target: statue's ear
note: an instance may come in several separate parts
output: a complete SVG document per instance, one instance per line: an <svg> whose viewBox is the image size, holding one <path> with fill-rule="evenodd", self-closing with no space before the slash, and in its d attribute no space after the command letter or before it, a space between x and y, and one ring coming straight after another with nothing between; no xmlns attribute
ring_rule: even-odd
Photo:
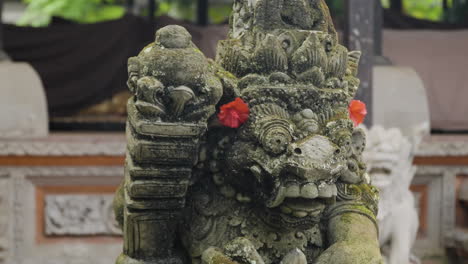
<svg viewBox="0 0 468 264"><path fill-rule="evenodd" d="M355 128L352 135L352 143L353 153L357 156L361 155L365 148L366 144L366 136L364 130L360 128Z"/></svg>

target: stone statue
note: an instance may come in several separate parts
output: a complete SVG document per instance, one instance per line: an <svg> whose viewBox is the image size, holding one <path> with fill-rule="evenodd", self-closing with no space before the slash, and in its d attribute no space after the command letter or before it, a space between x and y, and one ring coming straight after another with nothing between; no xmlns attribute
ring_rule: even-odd
<svg viewBox="0 0 468 264"><path fill-rule="evenodd" d="M373 182L380 192L379 213L377 217L380 231L379 236L380 243L383 248L383 252L388 264L412 263L421 263L415 256L411 254L411 250L416 239L419 223L418 213L415 207L415 200L413 195L409 188L414 177L416 169L413 163L413 158L414 152L423 133L415 133L413 142L403 135L398 128L386 129L380 126L375 126L367 132L367 146L366 150L363 154L364 159L368 165L368 171Z"/></svg>
<svg viewBox="0 0 468 264"><path fill-rule="evenodd" d="M128 102L128 121L127 130L128 150L125 168L125 179L115 196L115 212L124 232L124 250L117 264L195 263L212 264L307 264L382 263L376 219L379 193L371 186L362 157L366 139L363 130L355 128L348 109L359 85L356 75L360 52L350 52L340 45L324 0L235 0L229 38L219 44L216 61L207 60L191 41L189 33L180 26L169 26L159 30L153 43L144 48L138 56L128 59L129 87L134 95Z"/></svg>

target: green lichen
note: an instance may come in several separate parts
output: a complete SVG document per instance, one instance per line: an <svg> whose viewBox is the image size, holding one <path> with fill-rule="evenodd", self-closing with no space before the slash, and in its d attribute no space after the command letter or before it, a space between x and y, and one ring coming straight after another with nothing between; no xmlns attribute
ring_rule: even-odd
<svg viewBox="0 0 468 264"><path fill-rule="evenodd" d="M349 119L348 106L356 92L359 81L356 76L360 53L350 52L339 44L324 0L310 1L257 0L253 7L250 0L240 0L235 3L229 39L219 42L216 61L207 60L191 41L191 37L185 29L175 26L166 27L157 32L155 42L129 61L129 88L135 94L128 104L129 120L127 128L128 152L124 184L116 196L116 214L124 223L125 254L145 264L144 259L172 258L184 262L175 249L176 241L182 241L181 246L195 263L214 264L270 264L285 261L297 263L332 264L381 263L375 218L377 211L378 194L366 181L362 157L366 135ZM245 103L234 101L239 96Z"/></svg>

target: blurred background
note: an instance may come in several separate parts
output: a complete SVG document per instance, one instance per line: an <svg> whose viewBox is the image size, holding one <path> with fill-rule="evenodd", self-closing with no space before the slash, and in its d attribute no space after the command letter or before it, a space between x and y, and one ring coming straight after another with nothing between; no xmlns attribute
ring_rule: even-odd
<svg viewBox="0 0 468 264"><path fill-rule="evenodd" d="M217 41L227 37L231 0L0 0L0 184L0 263L112 263L121 250L120 230L116 226L111 208L113 193L123 177L125 141L126 102L130 95L126 87L128 57L134 56L154 38L154 31L171 23L187 27L195 43L207 57L215 58ZM368 149L369 172L382 192L381 219L381 245L389 263L468 263L468 0L327 0L342 43L351 49L364 51L360 69L361 87L358 98L366 102L370 113L366 121L369 130Z"/></svg>

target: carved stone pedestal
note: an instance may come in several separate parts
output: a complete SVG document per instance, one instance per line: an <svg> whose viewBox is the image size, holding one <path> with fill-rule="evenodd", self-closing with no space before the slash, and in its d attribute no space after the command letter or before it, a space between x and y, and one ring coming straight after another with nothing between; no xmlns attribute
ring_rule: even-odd
<svg viewBox="0 0 468 264"><path fill-rule="evenodd" d="M122 219L119 219L123 227L125 241L124 246L124 254L119 257L117 264L134 263L182 263L182 258L174 256L173 250L178 224L181 219L181 211L185 205L185 198L191 177L191 168L197 161L199 150L199 139L205 132L207 126L189 123L165 123L152 121L150 116L146 116L135 108L134 101L130 99L129 106L129 121L127 125L128 153L126 160L125 179L123 186L125 205L116 202L116 212L123 211ZM151 259L159 259L155 262Z"/></svg>
<svg viewBox="0 0 468 264"><path fill-rule="evenodd" d="M124 254L122 254L118 257L117 262L119 264L184 264L180 257L174 257L160 258L157 260L147 260L149 261L136 260L129 257Z"/></svg>

